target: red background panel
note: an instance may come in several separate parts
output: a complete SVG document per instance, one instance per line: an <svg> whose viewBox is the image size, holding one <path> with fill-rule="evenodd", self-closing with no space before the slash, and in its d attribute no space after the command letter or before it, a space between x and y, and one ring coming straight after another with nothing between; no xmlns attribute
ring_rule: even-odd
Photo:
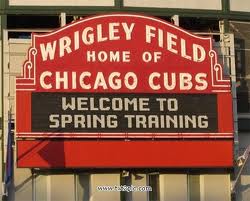
<svg viewBox="0 0 250 201"><path fill-rule="evenodd" d="M31 132L31 92L29 91L17 91L16 94L16 132Z"/></svg>
<svg viewBox="0 0 250 201"><path fill-rule="evenodd" d="M234 131L233 130L233 120L232 101L232 97L231 93L220 93L218 94L217 95L218 116L218 132L225 133Z"/></svg>
<svg viewBox="0 0 250 201"><path fill-rule="evenodd" d="M233 167L233 141L231 140L216 141L212 140L202 141L114 141L96 141L62 140L58 141L48 140L18 140L17 143L18 150L17 151L17 166L30 168L34 167L47 168L96 168L116 168L123 167L140 168L153 167L158 168L173 168L202 167Z"/></svg>

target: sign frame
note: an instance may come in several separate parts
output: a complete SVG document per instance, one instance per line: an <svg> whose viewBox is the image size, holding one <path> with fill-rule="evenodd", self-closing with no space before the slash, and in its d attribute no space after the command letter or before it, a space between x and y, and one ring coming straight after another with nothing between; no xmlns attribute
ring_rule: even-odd
<svg viewBox="0 0 250 201"><path fill-rule="evenodd" d="M201 37L188 32L167 22L153 17L134 14L116 13L90 17L80 20L47 34L32 34L32 46L28 52L28 58L23 67L23 75L16 78L16 128L17 150L17 166L24 168L140 168L183 168L210 167L229 168L233 166L233 121L232 100L230 79L224 77L222 67L218 62L217 54L213 49L213 42L211 37ZM216 95L217 132L126 132L104 132L80 132L44 131L32 132L32 93L66 93L98 94L105 93L111 95L118 92L124 95L129 94L138 94L147 93L153 95L171 94L198 95ZM73 49L65 42L71 38L64 38L66 33L73 34L76 39L78 36L77 27L86 26L90 23L99 26L112 21L122 26L127 32L119 36L127 38L128 46L112 41L116 46L104 42L102 46L94 45L98 50L112 48L133 47L134 54L143 50L136 49L135 43L129 42L132 37L132 30L131 23L136 23L142 26L148 25L147 42L145 46L150 50L161 50L162 42L154 37L156 33L154 28L159 28L157 33L161 36L165 26L169 42L165 45L168 51L164 57L171 61L166 71L165 65L167 60L150 64L159 70L156 74L151 70L141 71L140 66L134 69L134 74L138 76L140 87L130 90L129 87L116 90L112 89L83 89L79 90L79 86L73 85L53 85L51 76L66 59L72 65L67 67L72 71L77 72L76 67L79 61L69 56L79 52L71 53ZM172 90L157 89L156 81L163 72L170 72L178 74L176 87ZM61 36L63 51L55 51L54 57L48 52L47 56L41 56L41 44L46 45L46 39L50 40L50 47L53 48L53 41L60 41ZM181 75L187 62L192 71L184 71L186 77L196 75L201 72L206 74L206 82L199 77L193 79L199 83L190 86ZM94 64L92 69L87 63L85 69L92 73L98 69ZM112 24L113 28L112 37L118 39L116 25ZM41 85L41 74L50 68L52 74L45 72L43 79L43 85ZM121 67L127 67L131 71L130 61L128 65L120 62ZM74 43L75 50L86 48ZM107 72L111 73L115 65L109 65ZM99 40L106 41L105 36L99 33ZM180 55L175 52L177 45ZM149 76L153 76L152 82L149 81ZM181 47L186 47L191 46L184 51ZM125 73L120 68L117 72ZM203 47L206 55L205 57L202 52ZM63 71L68 68L61 66ZM145 103L143 109L148 109ZM125 21L131 24L124 25ZM179 47L176 43L179 38ZM138 40L143 37L136 36ZM39 43L40 50L36 48ZM176 69L176 63L180 64ZM98 82L98 86L103 86ZM187 89L187 85L192 87ZM144 68L146 63L144 59Z"/></svg>

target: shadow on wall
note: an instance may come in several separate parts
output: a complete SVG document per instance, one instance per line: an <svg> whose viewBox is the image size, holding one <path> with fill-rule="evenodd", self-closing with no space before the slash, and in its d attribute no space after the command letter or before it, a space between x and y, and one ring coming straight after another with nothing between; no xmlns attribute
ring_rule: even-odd
<svg viewBox="0 0 250 201"><path fill-rule="evenodd" d="M40 168L62 168L66 167L65 158L65 142L62 140L36 140L34 141L27 141L23 144L21 140L18 146L20 146L20 151L18 151L17 162L19 165L19 167ZM25 164L22 163L25 162Z"/></svg>
<svg viewBox="0 0 250 201"><path fill-rule="evenodd" d="M241 86L237 87L237 100L238 112L248 112L249 110L249 93L248 95L249 91L248 83L243 77L240 81L240 85Z"/></svg>
<svg viewBox="0 0 250 201"><path fill-rule="evenodd" d="M236 67L237 87L237 106L238 112L243 113L249 112L249 86L248 88L250 81L249 83L248 73L249 67L246 60L247 57L245 49L245 40L240 38L235 38L235 63Z"/></svg>
<svg viewBox="0 0 250 201"><path fill-rule="evenodd" d="M63 168L66 166L65 161L65 152L64 141L47 141L46 145L41 148L38 152L41 157L42 158L46 161L49 167Z"/></svg>
<svg viewBox="0 0 250 201"><path fill-rule="evenodd" d="M250 189L250 184L244 185L240 184L238 190L236 197L237 199L232 200L235 201L245 201L249 200L249 194L248 196L249 192L248 192Z"/></svg>
<svg viewBox="0 0 250 201"><path fill-rule="evenodd" d="M90 183L89 184L90 179L90 175L88 174L79 174L78 177L77 194L77 201L89 201L90 197L90 187L89 189Z"/></svg>

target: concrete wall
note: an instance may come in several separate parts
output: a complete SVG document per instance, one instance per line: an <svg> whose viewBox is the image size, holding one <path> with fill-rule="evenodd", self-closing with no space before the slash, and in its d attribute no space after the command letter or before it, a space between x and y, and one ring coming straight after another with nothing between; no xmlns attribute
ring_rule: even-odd
<svg viewBox="0 0 250 201"><path fill-rule="evenodd" d="M190 194L195 194L191 190L199 193L198 199L195 200L206 201L231 201L230 190L230 176L226 174L222 175L214 175L210 174L206 175L198 175L200 178L199 185L197 185L197 189L191 188L189 180L192 175L180 174L160 174L160 201L170 200L179 201L194 201L195 198Z"/></svg>
<svg viewBox="0 0 250 201"><path fill-rule="evenodd" d="M246 12L250 12L250 5L249 0L230 0L230 10L235 11Z"/></svg>
<svg viewBox="0 0 250 201"><path fill-rule="evenodd" d="M149 0L124 0L124 6L127 7L146 7L165 8L172 8L191 9L206 9L217 10L221 10L222 6L221 5L221 0L212 0L208 1L194 0L173 0L169 1L163 0L153 0L155 1Z"/></svg>
<svg viewBox="0 0 250 201"><path fill-rule="evenodd" d="M236 187L237 199L237 201L241 201L250 200L250 159L248 159L241 175L238 183ZM239 140L240 144L239 145L239 150L241 156L250 144L250 142L249 133L240 133L239 136ZM240 168L241 167L238 167L238 171Z"/></svg>
<svg viewBox="0 0 250 201"><path fill-rule="evenodd" d="M75 175L73 174L56 174L40 175L34 174L32 182L29 186L33 189L35 190L26 194L33 194L33 200L38 201L74 201L76 196L75 193ZM17 200L19 201L19 199L15 199ZM29 198L28 196L27 199Z"/></svg>
<svg viewBox="0 0 250 201"><path fill-rule="evenodd" d="M29 169L15 169L14 178L14 184L12 185L12 189L10 193L10 199L8 200L15 201L33 201L33 189L32 184L33 180L31 172Z"/></svg>
<svg viewBox="0 0 250 201"><path fill-rule="evenodd" d="M228 175L212 175L208 174L210 175L201 175L201 185L200 183L201 191L201 201L231 201L230 190L230 176Z"/></svg>
<svg viewBox="0 0 250 201"><path fill-rule="evenodd" d="M116 191L98 191L97 188L99 186L116 186L114 185L119 186L120 184L120 174L92 174L90 178L90 200L88 201L120 201L120 192Z"/></svg>
<svg viewBox="0 0 250 201"><path fill-rule="evenodd" d="M2 57L2 45L1 34L1 30L0 33L0 65L1 67ZM0 138L0 164L2 160L3 160L2 157L2 141ZM2 101L0 98L0 121L2 121ZM2 168L3 168L1 163L0 166L0 181L2 181L2 170L3 172ZM1 187L0 192L0 196L1 198L3 194L2 190L3 190ZM0 97L2 97L2 90L0 90ZM0 30L1 28L1 15L0 17ZM0 127L0 135L2 135L2 130ZM0 77L2 77L2 73L0 69ZM0 89L2 88L2 84L0 81ZM3 123L1 122L0 122L1 125Z"/></svg>
<svg viewBox="0 0 250 201"><path fill-rule="evenodd" d="M160 175L160 201L170 200L179 201L188 201L188 194L187 188L188 190L187 181L187 175L185 174L164 174Z"/></svg>
<svg viewBox="0 0 250 201"><path fill-rule="evenodd" d="M20 40L17 41L13 40L8 40L7 32L5 30L3 37L4 42L3 63L4 64L2 67L4 72L3 76L4 80L4 90L3 94L4 102L4 109L3 107L4 115L4 126L3 124L4 132L4 139L5 151L6 149L8 128L8 113L11 107L12 118L16 117L15 116L15 76L21 75L22 69L22 64L25 60L27 50L30 45L30 41ZM32 177L30 169L20 169L14 168L14 182L11 187L9 192L9 196L10 200L27 201L31 201L33 196L32 191L33 193L32 184ZM4 157L7 155L4 153ZM0 169L2 168L0 164Z"/></svg>
<svg viewBox="0 0 250 201"><path fill-rule="evenodd" d="M36 0L9 0L9 4L15 6L114 6L114 0L66 0L68 1L62 0L42 0L44 1Z"/></svg>
<svg viewBox="0 0 250 201"><path fill-rule="evenodd" d="M57 174L51 173L41 174L43 175L36 174L32 176L30 171L27 169L19 169L15 176L15 193L10 197L10 201L112 201L121 201L121 193L118 191L101 191L97 190L97 186L120 186L120 174L116 173L105 173L91 174L83 173L75 174L71 173L63 174L63 172ZM165 201L169 200L178 201L224 201L231 201L230 194L230 176L227 174L218 174L214 175L210 174L196 176L200 179L199 184L196 189L200 195L199 198L194 200L194 197L190 197L190 187L189 180L190 175L184 174L159 174L159 187L160 191L159 200L149 200L148 192L132 192L132 197L128 201ZM131 181L133 186L143 186L148 185L147 179L148 175L144 174L133 174ZM245 201L249 199L244 199Z"/></svg>
<svg viewBox="0 0 250 201"><path fill-rule="evenodd" d="M132 174L132 180L131 185L136 186L146 186L147 184L147 175L145 174ZM148 193L146 192L132 192L132 201L143 201L147 200L148 196Z"/></svg>

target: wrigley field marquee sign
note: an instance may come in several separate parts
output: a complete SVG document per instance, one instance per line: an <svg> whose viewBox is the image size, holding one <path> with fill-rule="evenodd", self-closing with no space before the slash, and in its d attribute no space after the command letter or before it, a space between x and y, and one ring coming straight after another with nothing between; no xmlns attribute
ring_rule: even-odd
<svg viewBox="0 0 250 201"><path fill-rule="evenodd" d="M218 62L217 54L212 47L212 39L208 37L199 37L169 23L156 18L131 14L110 14L85 18L47 34L32 34L32 45L28 52L28 60L24 63L22 76L16 79L16 135L18 139L41 139L56 138L69 139L134 138L142 139L147 138L167 139L172 138L225 138L232 139L233 135L232 120L232 100L230 88L230 80L223 75L223 68Z"/></svg>

